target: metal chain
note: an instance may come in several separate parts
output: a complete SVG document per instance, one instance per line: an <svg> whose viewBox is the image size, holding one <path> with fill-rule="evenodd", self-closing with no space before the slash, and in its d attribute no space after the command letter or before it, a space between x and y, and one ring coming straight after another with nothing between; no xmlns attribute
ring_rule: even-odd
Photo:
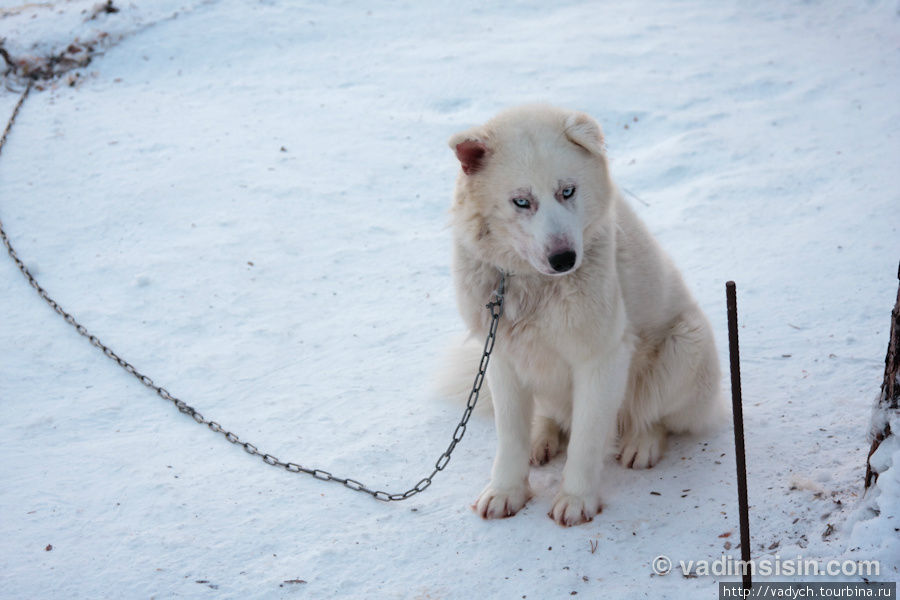
<svg viewBox="0 0 900 600"><path fill-rule="evenodd" d="M24 101L28 96L33 86L34 80L29 80L25 90L20 97L14 108L9 120L0 139L0 152L1 154L6 141L7 137Z"/></svg>
<svg viewBox="0 0 900 600"><path fill-rule="evenodd" d="M491 314L491 320L480 363L462 416L454 431L450 444L437 460L431 473L405 492L393 493L372 489L355 479L340 477L322 469L305 467L297 463L283 461L270 454L261 451L253 443L242 441L238 435L224 428L220 424L205 417L194 408L173 395L116 353L88 330L58 304L37 281L14 250L0 220L0 237L9 255L26 279L44 301L80 334L112 360L163 399L172 402L179 411L191 417L199 424L205 424L211 431L221 434L228 442L240 446L251 455L258 456L268 465L282 468L292 473L303 473L324 481L337 482L352 490L368 494L378 500L386 502L405 500L423 491L430 486L435 475L446 467L455 448L464 436L468 422L476 405L485 377L491 353L495 342L498 324L502 313L506 281L506 274L501 272L499 286L486 306ZM0 153L18 113L32 86L31 80L15 107L0 141Z"/></svg>

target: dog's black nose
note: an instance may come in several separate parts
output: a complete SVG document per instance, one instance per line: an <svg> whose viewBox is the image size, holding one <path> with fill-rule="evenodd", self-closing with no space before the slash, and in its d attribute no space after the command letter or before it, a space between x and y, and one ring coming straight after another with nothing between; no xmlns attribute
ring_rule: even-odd
<svg viewBox="0 0 900 600"><path fill-rule="evenodd" d="M559 273L563 273L572 269L576 262L577 257L576 252L569 250L567 251L561 252L551 255L548 259L552 268Z"/></svg>

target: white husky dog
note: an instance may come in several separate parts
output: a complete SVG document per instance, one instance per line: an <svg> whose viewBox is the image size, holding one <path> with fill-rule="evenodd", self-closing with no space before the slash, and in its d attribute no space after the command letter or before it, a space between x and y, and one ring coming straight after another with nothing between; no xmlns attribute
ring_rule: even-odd
<svg viewBox="0 0 900 600"><path fill-rule="evenodd" d="M488 374L497 430L498 447L490 481L472 508L485 519L512 516L530 500L529 464L543 464L556 455L567 433L568 447L562 483L548 516L565 527L590 521L601 509L601 475L604 459L617 437L620 462L630 468L647 468L661 460L668 432L698 431L721 416L720 372L710 324L692 297L675 266L625 202L610 178L600 126L588 115L537 104L505 111L483 125L454 135L449 142L461 164L452 211L454 234L454 273L458 307L473 336L485 337L491 320L485 305L498 285L501 270L509 274L504 310Z"/></svg>

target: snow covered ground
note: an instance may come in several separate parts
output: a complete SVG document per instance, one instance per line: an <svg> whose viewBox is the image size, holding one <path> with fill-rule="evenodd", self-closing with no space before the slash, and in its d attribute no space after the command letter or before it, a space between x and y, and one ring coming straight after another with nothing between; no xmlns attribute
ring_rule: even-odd
<svg viewBox="0 0 900 600"><path fill-rule="evenodd" d="M726 360L724 281L738 281L753 557L881 561L880 581L898 580L900 448L886 448L880 494L861 499L870 407L880 384L900 246L900 5L897 0L727 3L708 0L619 2L413 3L132 0L112 14L93 11L94 1L0 2L0 39L13 58L59 53L77 39L103 51L80 74L31 95L0 160L0 217L24 261L57 300L117 352L210 418L279 458L329 470L391 492L405 490L427 473L448 442L463 404L435 398L428 388L445 345L461 328L452 293L447 210L457 166L445 139L513 104L541 100L588 111L605 127L614 176L679 266L716 327L722 363ZM732 431L675 440L661 465L640 473L609 465L608 506L588 525L563 530L546 517L563 461L532 471L536 498L515 518L486 523L468 509L486 482L495 446L491 418L476 415L448 467L426 492L404 503L384 504L334 485L272 469L180 414L106 359L40 301L9 260L0 259L0 598L358 598L380 595L392 598L716 598L718 576L653 575L651 561L660 554L679 562L739 557ZM3 122L19 96L0 91Z"/></svg>

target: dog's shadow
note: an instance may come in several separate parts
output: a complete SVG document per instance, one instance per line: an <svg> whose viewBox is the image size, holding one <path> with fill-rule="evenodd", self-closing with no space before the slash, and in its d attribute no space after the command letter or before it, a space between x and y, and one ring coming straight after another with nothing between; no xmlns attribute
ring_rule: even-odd
<svg viewBox="0 0 900 600"><path fill-rule="evenodd" d="M604 518L627 518L636 507L642 512L664 506L667 514L703 510L713 501L711 488L721 489L722 483L731 481L734 468L733 450L730 445L730 431L722 430L713 435L669 434L667 451L659 463L648 469L634 469L623 466L616 459L614 452L606 456L602 478L603 511L595 520ZM529 480L534 496L525 510L548 512L554 497L560 487L567 454L564 447L555 458L540 466L532 465Z"/></svg>

